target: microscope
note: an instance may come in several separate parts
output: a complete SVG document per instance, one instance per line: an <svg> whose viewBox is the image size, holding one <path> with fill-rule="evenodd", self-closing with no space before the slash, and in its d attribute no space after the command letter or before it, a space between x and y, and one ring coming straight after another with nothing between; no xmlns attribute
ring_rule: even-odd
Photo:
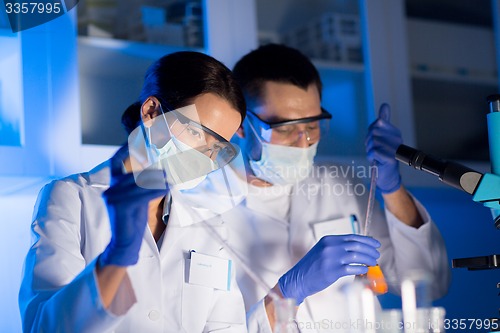
<svg viewBox="0 0 500 333"><path fill-rule="evenodd" d="M437 159L418 150L405 145L400 145L397 150L396 155L396 159L405 164L414 168L431 174L438 177L442 182L453 187L472 195L472 200L479 203L492 210L495 228L500 229L500 94L489 95L487 99L490 109L487 118L489 147L491 166L491 173L481 173L460 164L454 162ZM452 259L452 268L466 268L469 270L479 270L500 268L500 254L493 254L484 256L476 257ZM500 289L500 281L496 286Z"/></svg>

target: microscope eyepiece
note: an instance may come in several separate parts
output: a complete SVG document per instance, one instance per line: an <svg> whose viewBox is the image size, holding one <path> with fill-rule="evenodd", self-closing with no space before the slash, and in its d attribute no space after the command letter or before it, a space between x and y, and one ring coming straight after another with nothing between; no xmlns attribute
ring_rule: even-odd
<svg viewBox="0 0 500 333"><path fill-rule="evenodd" d="M492 94L494 95L490 95L487 97L487 101L490 107L490 112L500 112L500 94Z"/></svg>
<svg viewBox="0 0 500 333"><path fill-rule="evenodd" d="M400 145L396 152L396 159L401 162L418 170L424 171L438 177L443 182L451 186L471 194L473 194L482 176L482 174L460 164L452 162L437 159L421 151L405 145Z"/></svg>

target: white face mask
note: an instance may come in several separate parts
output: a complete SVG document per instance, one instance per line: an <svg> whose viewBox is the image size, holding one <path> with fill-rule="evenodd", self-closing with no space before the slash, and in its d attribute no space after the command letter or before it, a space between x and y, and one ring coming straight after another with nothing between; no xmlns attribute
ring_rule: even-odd
<svg viewBox="0 0 500 333"><path fill-rule="evenodd" d="M203 132L203 139L212 136L197 121L195 105L185 107L165 113L161 110L161 114L142 123L129 134L128 142L131 166L137 185L146 188L165 188L167 182L169 187L180 190L193 188L199 185L205 179L208 174L229 162L228 160L232 155L228 154L223 158L219 158L215 161L201 151L178 139L171 131L171 126L178 125L177 132L181 134L193 123L193 138L189 137L189 131L185 132L188 140L194 139L199 130ZM141 177L144 170L164 170L164 180L153 183L146 177ZM189 120L183 113L190 114L195 120ZM200 145L200 149L213 148ZM201 143L196 140L195 145Z"/></svg>
<svg viewBox="0 0 500 333"><path fill-rule="evenodd" d="M217 169L217 167L213 160L206 155L193 148L174 137L172 137L162 148L157 148L153 143L151 147L156 154L159 163L165 171L169 184L179 190L186 189L190 189L195 187L203 181L209 173Z"/></svg>
<svg viewBox="0 0 500 333"><path fill-rule="evenodd" d="M312 170L313 165L313 161L317 151L318 142L317 142L306 148L295 147L272 144L262 141L250 121L248 122L257 139L260 143L262 148L260 161L249 160L250 166L255 176L272 184L279 185L295 184L307 178Z"/></svg>

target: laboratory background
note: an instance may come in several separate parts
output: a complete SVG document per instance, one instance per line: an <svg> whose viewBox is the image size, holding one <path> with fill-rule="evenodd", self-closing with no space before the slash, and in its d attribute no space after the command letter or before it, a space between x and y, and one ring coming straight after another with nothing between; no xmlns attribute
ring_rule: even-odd
<svg viewBox="0 0 500 333"><path fill-rule="evenodd" d="M39 26L16 33L12 33L6 13L0 10L0 296L0 332L21 332L21 324L17 300L24 257L31 243L30 226L33 207L40 188L52 179L88 170L110 156L127 138L120 124L120 115L138 96L146 68L158 57L180 50L197 50L212 55L231 68L242 55L262 44L277 42L296 47L312 59L320 72L324 85L322 106L333 114L327 136L319 146L318 163L340 162L353 166L367 165L364 153L364 137L382 102L390 103L392 110L392 121L402 132L404 143L439 158L458 162L480 172L491 172L487 120L489 109L486 97L499 92L498 66L500 57L500 0L358 0L129 0L83 1L65 14ZM472 200L472 196L444 184L436 177L401 164L400 169L405 184L430 212L444 236L451 266L451 259L500 255L500 230L496 229L489 209ZM473 270L452 267L452 280L449 294L433 303L446 309L446 317L452 319L490 319L499 317L500 299L500 269ZM398 296L383 295L380 301L385 308L401 307Z"/></svg>

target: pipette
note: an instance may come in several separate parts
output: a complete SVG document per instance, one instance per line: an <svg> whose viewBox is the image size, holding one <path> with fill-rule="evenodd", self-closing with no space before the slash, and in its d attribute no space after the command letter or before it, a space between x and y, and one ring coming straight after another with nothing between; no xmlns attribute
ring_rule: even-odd
<svg viewBox="0 0 500 333"><path fill-rule="evenodd" d="M232 247L215 229L214 227L207 222L207 219L202 216L200 211L196 209L191 209L196 214L198 219L202 221L202 224L213 238L221 245L222 245L229 254L239 265L252 280L260 287L268 293L266 294L274 300L283 299L277 293L272 290L272 287L267 284L260 276L256 274L252 271L247 263ZM230 182L226 174L226 167L230 168L228 164L228 166L221 168L220 172L222 172L224 182L230 198L233 199L233 194L231 190ZM189 199L181 195L178 199L182 200L184 199L185 203L189 205ZM232 206L236 206L238 204L232 200ZM221 214L214 214L217 216L222 219Z"/></svg>
<svg viewBox="0 0 500 333"><path fill-rule="evenodd" d="M376 184L378 171L377 170L377 165L376 161L373 161L370 166L371 177L370 182L370 188L368 198L367 210L366 213L364 225L363 235L367 236L368 234L369 227L371 223L374 204Z"/></svg>
<svg viewBox="0 0 500 333"><path fill-rule="evenodd" d="M361 278L367 279L369 288L376 294L384 294L388 291L388 287L384 276L378 264L375 266L368 266L368 273L358 276ZM375 198L376 184L378 172L377 167L377 162L373 161L370 166L371 175L370 184L370 188L368 197L368 201L366 215L364 225L363 235L368 236L369 232L369 228L371 223L374 205Z"/></svg>
<svg viewBox="0 0 500 333"><path fill-rule="evenodd" d="M228 243L227 241L223 239L219 233L215 230L213 226L209 224L206 220L202 218L202 222L204 227L208 230L212 237L218 241L229 253L234 260L238 262L241 268L247 273L250 278L262 288L267 291L269 296L274 300L283 299L279 295L272 290L272 289L261 277L254 273L246 263L239 255Z"/></svg>

